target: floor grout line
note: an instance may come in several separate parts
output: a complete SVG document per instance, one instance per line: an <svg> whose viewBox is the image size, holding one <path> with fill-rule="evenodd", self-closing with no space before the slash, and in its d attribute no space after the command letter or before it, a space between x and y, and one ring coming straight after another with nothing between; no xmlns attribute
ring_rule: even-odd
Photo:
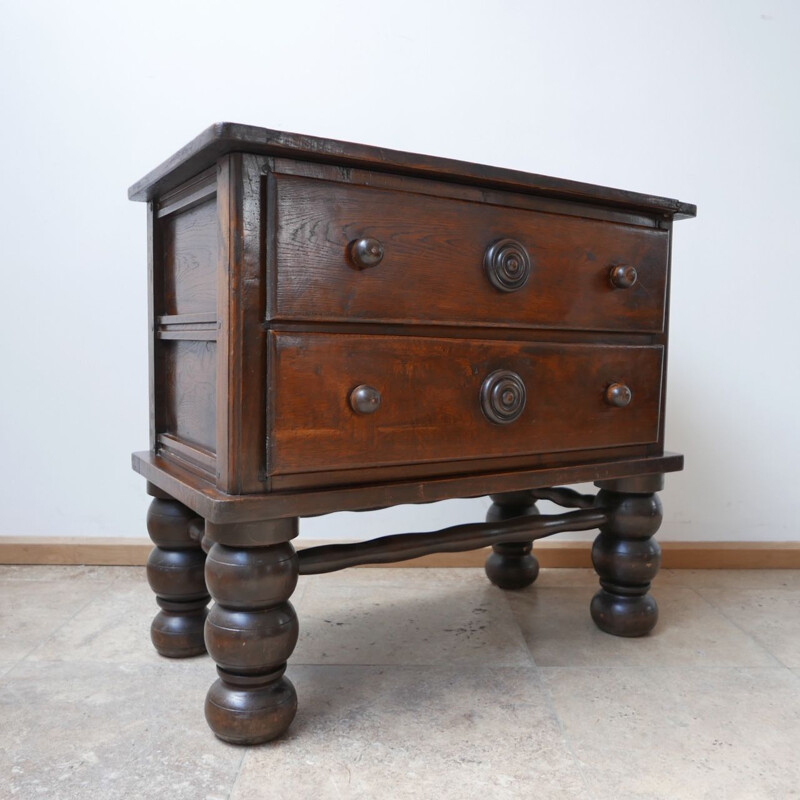
<svg viewBox="0 0 800 800"><path fill-rule="evenodd" d="M535 677L540 689L544 695L547 706L557 725L562 739L581 778L582 782L590 800L596 800L596 796L585 772L581 761L578 757L571 740L567 735L562 721L556 709L555 704L548 687L544 683L542 672L534 657L533 651L526 637L518 616L518 612L509 598L508 593L504 591L503 597L510 612L512 620L522 638L523 643L528 653Z"/></svg>
<svg viewBox="0 0 800 800"><path fill-rule="evenodd" d="M238 764L235 775L228 794L227 800L231 798L238 782L245 759L250 751L250 747L245 747Z"/></svg>
<svg viewBox="0 0 800 800"><path fill-rule="evenodd" d="M534 668L538 669L533 652L527 640L523 629L520 623L515 609L509 598L508 591L500 590L502 598L510 615L512 623L516 628L521 640L522 645L528 656L529 661Z"/></svg>
<svg viewBox="0 0 800 800"><path fill-rule="evenodd" d="M591 800L596 800L596 795L591 785L584 769L583 764L576 752L572 741L565 729L564 724L556 708L554 699L549 689L544 682L541 670L537 667L536 676L540 688L545 698L547 705L557 724L562 738L577 768L587 792Z"/></svg>

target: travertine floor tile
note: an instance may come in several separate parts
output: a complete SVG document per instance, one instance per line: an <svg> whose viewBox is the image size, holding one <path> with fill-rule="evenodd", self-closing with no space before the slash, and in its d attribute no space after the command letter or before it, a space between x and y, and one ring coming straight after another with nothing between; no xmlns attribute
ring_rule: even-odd
<svg viewBox="0 0 800 800"><path fill-rule="evenodd" d="M483 664L490 653L492 663L501 666L529 665L531 658L504 594L488 582L479 570L464 570L461 576L440 575L454 570L405 570L406 576L376 576L389 570L355 570L346 580L328 581L324 575L307 582L304 596L292 598L300 620L300 639L292 660L297 664L360 664L364 665L453 664Z"/></svg>
<svg viewBox="0 0 800 800"><path fill-rule="evenodd" d="M154 595L147 582L145 571L140 568L123 568L123 572L117 574L118 567L107 568L115 578L80 611L27 656L34 661L106 661L120 663L161 663L162 659L150 644L150 624L159 609ZM305 585L301 582L291 601L296 602L304 595Z"/></svg>
<svg viewBox="0 0 800 800"><path fill-rule="evenodd" d="M459 668L436 667L416 668L337 666L297 668L291 672L300 698L300 710L288 737L283 742L251 750L244 761L230 800L326 798L425 798L471 800L540 797L551 799L590 798L533 669Z"/></svg>
<svg viewBox="0 0 800 800"><path fill-rule="evenodd" d="M117 800L121 798L187 800L226 800L244 752L215 739L206 726L202 709L206 689L215 677L210 661L164 662L157 665L116 665L61 662L20 664L0 681L0 797L43 798L50 800Z"/></svg>
<svg viewBox="0 0 800 800"><path fill-rule="evenodd" d="M413 568L393 567L363 568L350 568L350 569L319 575L300 576L299 584L316 585L324 587L336 585L375 585L390 586L403 589L418 586L456 586L468 584L475 586L483 584L490 585L482 569L478 568Z"/></svg>
<svg viewBox="0 0 800 800"><path fill-rule="evenodd" d="M287 671L298 688L300 711L286 739L248 751L218 742L204 725L203 698L216 673L210 657L171 661L156 656L149 641L149 624L157 608L142 568L16 567L0 573L0 797L93 798L221 798L294 798L360 797L509 798L525 797L648 800L752 800L800 797L796 741L800 741L800 680L797 573L660 573L654 587L663 615L653 635L632 641L609 636L595 629L587 609L598 580L591 570L546 570L533 588L508 594L490 586L481 569L362 569L302 578L294 597L303 638ZM541 663L556 665L545 670L545 692L529 652ZM796 669L786 670L765 648Z"/></svg>
<svg viewBox="0 0 800 800"><path fill-rule="evenodd" d="M697 592L713 604L735 624L743 629L787 667L800 667L800 591L790 590L753 590L701 588Z"/></svg>
<svg viewBox="0 0 800 800"><path fill-rule="evenodd" d="M657 574L653 584L656 594L661 586L674 586L743 589L748 588L778 590L789 589L800 590L800 570L775 570L771 569L755 570L675 570L663 569ZM578 585L598 587L598 577L593 569L542 568L536 582L536 587L553 588Z"/></svg>
<svg viewBox="0 0 800 800"><path fill-rule="evenodd" d="M612 636L599 631L591 619L589 607L594 588L572 588L542 589L535 586L524 591L508 595L509 600L538 666L774 666L778 664L773 657L750 637L730 622L711 605L690 588L663 586L653 592L659 604L660 618L655 630L647 636L635 639Z"/></svg>
<svg viewBox="0 0 800 800"><path fill-rule="evenodd" d="M598 577L593 569L566 568L562 569L554 568L542 568L535 582L535 587L550 588L559 588L576 586L591 587L597 588L598 584Z"/></svg>
<svg viewBox="0 0 800 800"><path fill-rule="evenodd" d="M751 570L661 570L656 579L656 584L665 576L672 583L696 588L756 589L779 590L789 589L800 591L800 570L759 569Z"/></svg>
<svg viewBox="0 0 800 800"><path fill-rule="evenodd" d="M107 570L115 580L139 581L146 584L147 583L146 568L143 566L118 566L116 567L108 567Z"/></svg>
<svg viewBox="0 0 800 800"><path fill-rule="evenodd" d="M9 581L39 581L70 580L83 582L89 580L98 580L105 583L113 580L119 570L130 569L123 567L86 566L70 565L0 565L0 584Z"/></svg>
<svg viewBox="0 0 800 800"><path fill-rule="evenodd" d="M544 684L548 687L566 735L583 767L584 775L597 800L773 800L800 797L800 760L796 754L800 737L800 685L790 671L779 667L740 669L599 669L552 668L542 670Z"/></svg>
<svg viewBox="0 0 800 800"><path fill-rule="evenodd" d="M117 579L29 655L29 660L60 661L96 661L158 663L161 659L151 645L149 632L151 620L159 610L154 595L146 581L146 576L142 574L135 577Z"/></svg>
<svg viewBox="0 0 800 800"><path fill-rule="evenodd" d="M108 583L98 579L81 580L69 578L61 578L43 581L15 580L0 580L0 658L13 662L21 658L43 642L93 598L107 587Z"/></svg>

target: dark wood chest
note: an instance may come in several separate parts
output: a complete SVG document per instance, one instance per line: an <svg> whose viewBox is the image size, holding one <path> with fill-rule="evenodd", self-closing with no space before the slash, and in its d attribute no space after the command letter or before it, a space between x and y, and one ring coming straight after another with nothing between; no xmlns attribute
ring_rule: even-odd
<svg viewBox="0 0 800 800"><path fill-rule="evenodd" d="M554 485L592 481L615 497L653 497L664 473L682 468L682 457L664 452L670 256L674 220L695 215L694 206L669 199L443 159L224 123L213 126L131 188L130 198L148 202L150 317L150 450L134 455L134 467L145 476L163 514L168 507L184 521L183 547L160 543L161 552L197 552L197 545L242 548L249 559L296 536L298 516L492 494L502 523L530 511L543 490L586 515L589 507L607 509L587 527L609 527L609 500L577 499ZM496 544L507 568L531 558L530 540L502 530L474 545ZM205 618L206 584L192 596L173 590L166 615ZM608 578L605 592L622 598L624 580ZM454 538L441 535L428 548L457 549ZM152 568L160 597L171 597L156 565ZM252 673L252 669L227 664L228 675ZM379 560L409 556L390 548ZM230 739L223 724L211 722L218 734Z"/></svg>

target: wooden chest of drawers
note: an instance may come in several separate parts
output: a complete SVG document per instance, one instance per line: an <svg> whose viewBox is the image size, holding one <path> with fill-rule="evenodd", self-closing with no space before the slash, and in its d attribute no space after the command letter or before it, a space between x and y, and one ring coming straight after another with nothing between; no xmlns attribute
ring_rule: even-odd
<svg viewBox="0 0 800 800"><path fill-rule="evenodd" d="M134 454L134 467L148 479L153 501L147 526L156 544L148 574L162 609L153 624L153 642L164 656L193 655L208 648L221 670L205 708L216 735L237 742L263 741L284 731L294 713L294 689L282 674L298 628L289 599L298 573L326 571L357 563L409 558L424 552L493 546L486 572L499 587L519 589L532 583L538 569L530 542L558 530L600 529L593 556L602 582L591 611L599 626L612 633L641 636L655 625L656 605L646 590L658 567L659 489L665 472L682 468L682 457L664 452L669 263L673 220L694 215L695 207L673 200L470 164L224 123L213 126L130 189L131 199L149 201L151 439L149 452ZM295 553L291 545L300 516L488 494L495 500L486 524ZM544 497L579 510L552 517L538 516L535 501ZM589 497L553 485L596 481L602 491ZM206 620L209 592L217 601Z"/></svg>

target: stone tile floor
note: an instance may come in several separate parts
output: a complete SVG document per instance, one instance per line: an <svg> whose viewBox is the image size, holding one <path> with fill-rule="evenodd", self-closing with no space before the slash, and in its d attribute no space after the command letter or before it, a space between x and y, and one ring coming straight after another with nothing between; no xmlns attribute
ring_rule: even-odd
<svg viewBox="0 0 800 800"><path fill-rule="evenodd" d="M653 635L636 641L610 637L594 628L587 609L597 581L589 570L543 570L536 585L520 593L502 593L474 569L360 569L302 579L294 598L303 631L288 673L298 689L301 710L288 734L278 742L244 750L220 742L206 729L202 709L205 691L216 675L208 656L173 662L155 655L147 631L156 608L142 569L105 567L0 567L0 798L211 800L366 798L481 798L593 798L597 800L747 800L800 798L800 571L662 571L654 586L663 616Z"/></svg>

